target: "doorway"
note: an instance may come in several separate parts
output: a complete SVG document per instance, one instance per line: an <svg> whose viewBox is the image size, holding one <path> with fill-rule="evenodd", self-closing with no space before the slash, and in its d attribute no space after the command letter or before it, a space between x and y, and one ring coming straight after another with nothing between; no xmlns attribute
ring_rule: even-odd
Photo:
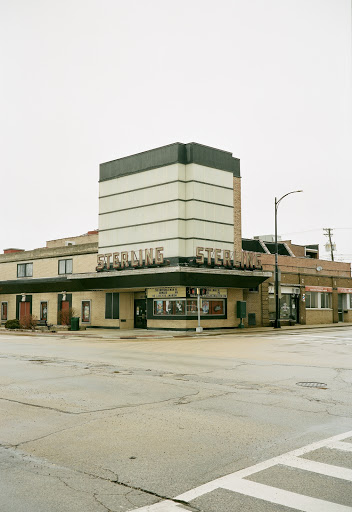
<svg viewBox="0 0 352 512"><path fill-rule="evenodd" d="M338 294L338 322L344 322L344 295L342 294Z"/></svg>
<svg viewBox="0 0 352 512"><path fill-rule="evenodd" d="M135 299L134 304L134 328L145 329L147 328L147 314L146 299Z"/></svg>
<svg viewBox="0 0 352 512"><path fill-rule="evenodd" d="M21 301L20 303L19 312L19 320L21 320L25 317L30 315L30 302L25 302Z"/></svg>

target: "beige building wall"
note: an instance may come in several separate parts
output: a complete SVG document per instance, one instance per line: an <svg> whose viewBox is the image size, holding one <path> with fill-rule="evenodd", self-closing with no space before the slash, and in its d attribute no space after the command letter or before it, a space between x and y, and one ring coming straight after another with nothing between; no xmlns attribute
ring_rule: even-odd
<svg viewBox="0 0 352 512"><path fill-rule="evenodd" d="M306 308L306 324L308 325L323 324L328 324L333 323L333 310L331 309L320 309L322 310L316 309L310 309Z"/></svg>
<svg viewBox="0 0 352 512"><path fill-rule="evenodd" d="M98 231L93 231L93 232L73 237L70 237L48 241L46 243L46 248L53 248L64 247L72 245L78 245L87 244L98 243Z"/></svg>
<svg viewBox="0 0 352 512"><path fill-rule="evenodd" d="M0 302L7 302L7 306L8 310L7 318L8 320L17 318L16 317L16 296L12 294L0 294ZM0 321L3 323L6 321Z"/></svg>
<svg viewBox="0 0 352 512"><path fill-rule="evenodd" d="M90 249L90 253L76 254L65 253L56 255L52 254L45 255L45 250L29 251L25 253L15 253L7 256L13 256L6 258L11 261L1 261L2 257L0 255L0 280L11 280L24 279L28 280L33 279L55 277L59 276L58 269L58 260L73 259L73 274L91 272L95 272L97 261L97 249L94 247ZM17 278L17 265L23 263L29 263L33 263L33 276L26 278ZM19 259L19 254L23 257Z"/></svg>

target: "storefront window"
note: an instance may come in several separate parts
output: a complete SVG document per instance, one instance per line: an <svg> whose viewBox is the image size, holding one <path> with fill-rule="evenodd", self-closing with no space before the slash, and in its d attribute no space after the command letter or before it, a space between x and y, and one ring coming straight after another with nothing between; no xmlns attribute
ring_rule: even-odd
<svg viewBox="0 0 352 512"><path fill-rule="evenodd" d="M306 292L306 308L308 309L312 308L319 309L327 309L331 308L331 293L325 292Z"/></svg>
<svg viewBox="0 0 352 512"><path fill-rule="evenodd" d="M349 303L348 301L349 306L348 306L351 310L352 308L352 294L349 294Z"/></svg>
<svg viewBox="0 0 352 512"><path fill-rule="evenodd" d="M197 315L198 311L197 306L197 299L188 299L187 302L187 314L190 315Z"/></svg>
<svg viewBox="0 0 352 512"><path fill-rule="evenodd" d="M290 319L290 317L291 295L287 294L282 294L282 296L280 300L280 318L283 319Z"/></svg>
<svg viewBox="0 0 352 512"><path fill-rule="evenodd" d="M331 294L329 293L324 293L326 292L319 294L321 295L320 300L321 298L321 308L331 308Z"/></svg>
<svg viewBox="0 0 352 512"><path fill-rule="evenodd" d="M306 292L306 308L318 308L318 292Z"/></svg>
<svg viewBox="0 0 352 512"><path fill-rule="evenodd" d="M164 300L154 299L153 310L155 316L183 316L188 315L197 316L198 312L196 299L174 299ZM201 299L200 304L200 312L201 316L206 316L225 315L225 301L223 300Z"/></svg>
<svg viewBox="0 0 352 512"><path fill-rule="evenodd" d="M154 315L161 315L165 316L170 315L174 316L185 315L186 303L185 299L172 299L168 300L154 300Z"/></svg>

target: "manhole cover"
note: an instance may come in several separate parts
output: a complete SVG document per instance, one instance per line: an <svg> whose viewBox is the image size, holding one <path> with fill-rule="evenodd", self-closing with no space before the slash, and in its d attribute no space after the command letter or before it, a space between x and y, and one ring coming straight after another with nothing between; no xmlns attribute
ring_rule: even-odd
<svg viewBox="0 0 352 512"><path fill-rule="evenodd" d="M327 389L327 385L326 383L314 382L298 382L297 385L304 387L316 388L321 389Z"/></svg>

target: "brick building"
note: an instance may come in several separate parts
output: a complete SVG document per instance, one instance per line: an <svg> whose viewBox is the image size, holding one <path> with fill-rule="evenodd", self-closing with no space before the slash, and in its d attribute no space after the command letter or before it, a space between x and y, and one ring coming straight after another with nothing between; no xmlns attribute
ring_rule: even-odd
<svg viewBox="0 0 352 512"><path fill-rule="evenodd" d="M231 153L194 143L186 144L177 143L100 165L99 229L81 236L49 241L44 248L27 251L8 249L0 257L0 284L1 322L31 314L50 324L65 323L72 312L81 319L81 325L112 328L194 329L197 325L197 288L202 290L200 305L201 324L205 328L230 328L240 324L235 311L239 300L247 303L246 325L269 325L273 312L273 242L261 240L241 240L241 189L240 162ZM279 245L279 263L281 270L281 315L284 322L322 323L352 320L352 285L350 265L319 260L317 246L297 246L288 241Z"/></svg>

